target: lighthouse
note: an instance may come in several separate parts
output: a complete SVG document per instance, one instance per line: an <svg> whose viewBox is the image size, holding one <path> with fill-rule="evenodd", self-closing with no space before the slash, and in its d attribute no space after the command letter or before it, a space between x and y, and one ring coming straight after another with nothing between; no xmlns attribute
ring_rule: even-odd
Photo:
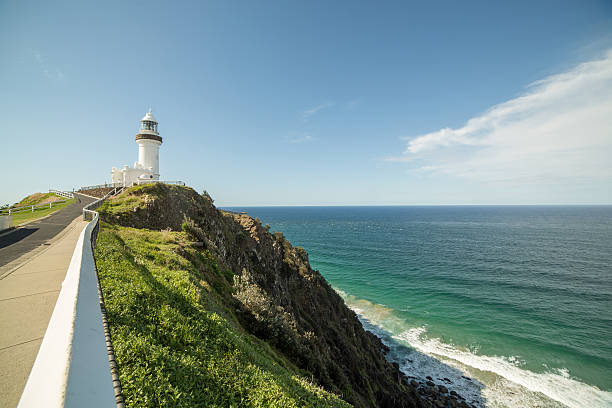
<svg viewBox="0 0 612 408"><path fill-rule="evenodd" d="M118 183L127 186L149 181L155 181L159 180L159 149L163 141L158 131L158 123L150 109L140 121L140 127L135 139L138 145L138 160L134 163L134 167L130 167L126 165L121 168L113 167L111 171L112 179L113 183Z"/></svg>
<svg viewBox="0 0 612 408"><path fill-rule="evenodd" d="M150 109L141 120L141 123L139 132L136 136L136 141L139 146L138 162L140 168L148 169L152 172L151 177L154 180L159 180L159 148L162 143L162 138L158 132L158 123L152 113L151 109Z"/></svg>

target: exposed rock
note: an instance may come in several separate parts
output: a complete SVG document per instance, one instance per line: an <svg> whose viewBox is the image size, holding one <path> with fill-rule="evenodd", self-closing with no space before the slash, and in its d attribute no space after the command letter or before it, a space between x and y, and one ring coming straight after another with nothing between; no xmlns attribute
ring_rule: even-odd
<svg viewBox="0 0 612 408"><path fill-rule="evenodd" d="M101 198L103 197L114 189L114 187L98 187L98 188L82 190L79 190L79 193L94 197Z"/></svg>

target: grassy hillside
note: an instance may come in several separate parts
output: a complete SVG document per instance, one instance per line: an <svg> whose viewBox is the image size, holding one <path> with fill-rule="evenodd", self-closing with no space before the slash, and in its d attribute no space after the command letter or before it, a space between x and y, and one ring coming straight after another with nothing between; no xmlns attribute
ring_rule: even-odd
<svg viewBox="0 0 612 408"><path fill-rule="evenodd" d="M310 382L300 370L260 339L244 331L222 298L231 291L232 273L219 268L217 261L209 252L194 249L186 233L129 228L102 223L95 255L105 299L124 394L128 407L345 407L350 405Z"/></svg>
<svg viewBox="0 0 612 408"><path fill-rule="evenodd" d="M18 226L31 221L47 216L73 203L76 200L72 199L56 204L54 202L66 200L67 199L54 193L35 193L26 197L19 202L9 207L12 208L43 204L54 203L52 208L46 207L37 208L33 211L25 211L12 214L14 226Z"/></svg>
<svg viewBox="0 0 612 408"><path fill-rule="evenodd" d="M44 208L36 209L34 212L28 211L17 213L12 215L13 219L13 225L18 226L25 223L51 214L75 202L74 198L67 201L59 204L54 204L52 208Z"/></svg>
<svg viewBox="0 0 612 408"><path fill-rule="evenodd" d="M19 207L46 203L63 200L66 198L57 195L57 194L49 192L50 193L35 193L28 196L23 199L19 202L13 205L12 207Z"/></svg>

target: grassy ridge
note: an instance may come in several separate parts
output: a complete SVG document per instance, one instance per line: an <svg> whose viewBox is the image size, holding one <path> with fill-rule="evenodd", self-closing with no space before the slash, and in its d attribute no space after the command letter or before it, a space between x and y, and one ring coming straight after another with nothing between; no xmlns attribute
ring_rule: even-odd
<svg viewBox="0 0 612 408"><path fill-rule="evenodd" d="M51 198L56 198L62 200L65 198L57 195L57 194L50 192L47 193L35 193L28 196L21 200L21 201L17 203L12 207L18 207L31 205L35 205L45 201Z"/></svg>
<svg viewBox="0 0 612 408"><path fill-rule="evenodd" d="M34 212L30 211L26 211L12 214L13 219L13 223L16 227L22 224L51 214L73 203L74 203L75 199L70 199L64 203L54 204L52 208L45 207L36 209L35 208Z"/></svg>
<svg viewBox="0 0 612 408"><path fill-rule="evenodd" d="M139 407L171 406L176 407L348 407L347 403L307 381L299 370L265 343L242 330L233 315L232 307L223 301L231 287L231 274L219 270L216 260L205 251L199 252L191 249L186 233L118 227L103 223L100 230L95 256L103 290L124 393L128 406Z"/></svg>

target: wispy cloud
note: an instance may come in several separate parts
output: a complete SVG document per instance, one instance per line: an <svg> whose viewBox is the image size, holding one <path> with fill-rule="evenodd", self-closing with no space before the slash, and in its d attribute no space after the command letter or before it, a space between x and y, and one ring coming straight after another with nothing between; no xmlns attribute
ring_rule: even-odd
<svg viewBox="0 0 612 408"><path fill-rule="evenodd" d="M304 134L299 136L293 137L289 139L289 143L293 143L296 144L302 143L309 142L313 140L313 137L309 134Z"/></svg>
<svg viewBox="0 0 612 408"><path fill-rule="evenodd" d="M355 99L349 100L346 104L346 108L349 110L353 109L362 103L363 99L364 98L360 97Z"/></svg>
<svg viewBox="0 0 612 408"><path fill-rule="evenodd" d="M303 111L301 112L301 116L303 120L306 120L316 114L321 110L335 106L335 102L325 102L314 107Z"/></svg>
<svg viewBox="0 0 612 408"><path fill-rule="evenodd" d="M32 51L32 54L36 62L44 76L50 79L60 80L64 80L64 73L56 69L51 69L45 58L37 51Z"/></svg>
<svg viewBox="0 0 612 408"><path fill-rule="evenodd" d="M529 86L523 95L494 106L482 114L468 120L464 126L456 129L448 128L406 139L407 145L403 155L385 159L389 161L414 161L414 169L429 170L434 173L486 181L545 184L550 183L580 183L605 180L612 181L612 49L603 58L583 63L566 72L548 77Z"/></svg>
<svg viewBox="0 0 612 408"><path fill-rule="evenodd" d="M414 161L415 157L410 156L406 155L403 155L399 156L388 156L383 159L383 161L390 162L407 162Z"/></svg>

